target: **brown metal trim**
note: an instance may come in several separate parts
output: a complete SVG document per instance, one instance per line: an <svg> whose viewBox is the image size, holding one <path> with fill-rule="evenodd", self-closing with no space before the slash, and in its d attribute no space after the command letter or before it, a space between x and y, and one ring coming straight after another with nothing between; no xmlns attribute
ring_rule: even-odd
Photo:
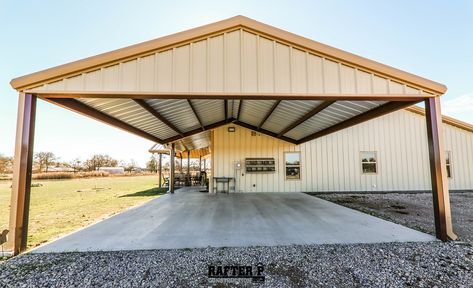
<svg viewBox="0 0 473 288"><path fill-rule="evenodd" d="M133 99L136 103L146 110L155 117L166 125L177 133L182 136L183 132L173 124L166 118L157 111L144 100L142 99Z"/></svg>
<svg viewBox="0 0 473 288"><path fill-rule="evenodd" d="M259 131L266 121L277 107L280 104L281 100L276 100L276 101L271 108L267 113L263 119L257 127L257 131Z"/></svg>
<svg viewBox="0 0 473 288"><path fill-rule="evenodd" d="M264 129L259 129L255 126L248 124L244 122L238 121L234 121L233 123L242 127L244 127L251 130L257 131L263 134L276 138L280 139L293 144L297 144L297 141L294 139L287 137L283 136L281 137L277 137L277 133L272 132Z"/></svg>
<svg viewBox="0 0 473 288"><path fill-rule="evenodd" d="M218 92L135 92L113 91L33 91L29 91L38 95L38 97L53 98L122 98L145 99L243 99L266 100L347 100L396 101L404 102L407 101L421 101L427 98L435 97L435 95L429 94L353 94L337 93L333 94L317 93L240 93Z"/></svg>
<svg viewBox="0 0 473 288"><path fill-rule="evenodd" d="M158 143L163 143L163 141L159 138L124 122L97 110L77 100L73 99L67 99L55 98L53 99L44 99L47 101L78 113L89 117L107 124L121 129L144 138Z"/></svg>
<svg viewBox="0 0 473 288"><path fill-rule="evenodd" d="M452 227L450 205L447 174L446 169L444 142L442 130L442 118L440 110L440 98L434 98L425 101L427 131L429 151L430 170L433 196L434 215L436 231L436 237L443 241L450 239L454 240L458 237L454 233Z"/></svg>
<svg viewBox="0 0 473 288"><path fill-rule="evenodd" d="M204 129L205 131L203 123L196 110L190 99L187 99L187 101L190 107L199 123L203 132Z"/></svg>
<svg viewBox="0 0 473 288"><path fill-rule="evenodd" d="M175 145L176 144L172 143L170 153L170 172L169 181L168 188L169 186L168 193L174 193L175 187L174 183L175 181Z"/></svg>
<svg viewBox="0 0 473 288"><path fill-rule="evenodd" d="M363 113L351 118L329 127L325 129L314 133L303 138L298 140L297 143L300 144L338 131L355 125L375 118L403 108L407 107L418 102L389 102Z"/></svg>
<svg viewBox="0 0 473 288"><path fill-rule="evenodd" d="M26 250L27 244L31 183L33 155L36 109L36 96L32 94L19 94L17 124L15 154L11 197L10 214L10 226L8 238L8 244L14 255Z"/></svg>
<svg viewBox="0 0 473 288"><path fill-rule="evenodd" d="M224 117L227 122L228 120L228 99L224 99Z"/></svg>
<svg viewBox="0 0 473 288"><path fill-rule="evenodd" d="M168 138L163 140L163 143L170 143L185 137L191 136L202 132L203 131L209 130L212 129L228 124L228 122L232 120L232 118L229 118L231 119L219 121L215 123L204 126L204 128L203 130L200 128L185 132L182 137L179 135Z"/></svg>
<svg viewBox="0 0 473 288"><path fill-rule="evenodd" d="M236 120L239 121L240 117L243 104L243 101L245 100L241 99L239 101L239 105L237 115Z"/></svg>
<svg viewBox="0 0 473 288"><path fill-rule="evenodd" d="M330 101L325 101L320 104L300 118L295 121L289 125L280 132L278 133L277 137L279 138L283 135L289 131L293 129L317 114L332 104L337 101L328 100Z"/></svg>

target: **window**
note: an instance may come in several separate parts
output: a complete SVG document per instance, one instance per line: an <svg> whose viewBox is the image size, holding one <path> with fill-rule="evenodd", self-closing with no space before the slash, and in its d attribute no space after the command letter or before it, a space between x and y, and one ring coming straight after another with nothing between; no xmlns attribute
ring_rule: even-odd
<svg viewBox="0 0 473 288"><path fill-rule="evenodd" d="M362 151L361 153L361 157L362 173L364 174L368 174L377 173L377 156L375 151Z"/></svg>
<svg viewBox="0 0 473 288"><path fill-rule="evenodd" d="M300 170L301 166L300 161L300 152L285 152L285 174L286 180L299 180L301 179Z"/></svg>
<svg viewBox="0 0 473 288"><path fill-rule="evenodd" d="M448 178L452 178L452 172L451 155L451 151L446 151L445 157L446 161L446 165L447 173Z"/></svg>

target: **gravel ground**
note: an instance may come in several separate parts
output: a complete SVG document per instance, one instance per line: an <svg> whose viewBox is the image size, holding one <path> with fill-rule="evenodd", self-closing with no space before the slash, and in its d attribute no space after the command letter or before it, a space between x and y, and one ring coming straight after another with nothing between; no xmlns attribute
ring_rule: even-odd
<svg viewBox="0 0 473 288"><path fill-rule="evenodd" d="M357 194L337 193L335 194L310 194L317 197L376 216L419 230L435 235L435 231L433 211L432 196L430 193L399 193L377 194ZM453 228L460 240L465 241L473 241L473 193L469 192L460 193L456 192L450 194Z"/></svg>
<svg viewBox="0 0 473 288"><path fill-rule="evenodd" d="M404 286L425 287L467 287L473 284L473 246L469 243L454 242L450 243L432 242L430 243L401 243L342 245L315 245L241 248L212 248L200 249L100 252L49 254L29 254L11 259L0 265L0 287L6 287L189 287L310 287L400 287ZM261 284L254 284L247 279L217 280L208 278L206 274L209 264L242 265L256 265L259 261L265 265L265 282Z"/></svg>

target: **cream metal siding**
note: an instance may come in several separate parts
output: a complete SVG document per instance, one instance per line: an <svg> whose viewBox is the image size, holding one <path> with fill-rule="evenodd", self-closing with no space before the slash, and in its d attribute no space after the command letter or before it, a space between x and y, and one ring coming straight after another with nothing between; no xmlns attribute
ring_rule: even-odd
<svg viewBox="0 0 473 288"><path fill-rule="evenodd" d="M259 133L252 137L251 130L236 126L236 132L232 133L227 132L227 125L214 130L213 158L215 176L236 177L237 190L243 192L267 192L356 191L431 190L425 118L417 114L402 110L296 146ZM453 178L449 179L449 189L473 189L473 133L448 125L444 123L445 148L452 153L452 166ZM275 157L277 165L276 173L262 174L246 174L244 168L245 157ZM284 179L284 155L285 151L301 151L301 181ZM376 174L361 174L360 151L377 151L378 170ZM239 173L235 173L234 166L235 161L241 161L242 169Z"/></svg>
<svg viewBox="0 0 473 288"><path fill-rule="evenodd" d="M362 69L351 64L338 61L303 48L242 29L223 32L176 46L148 53L144 55L84 71L40 85L31 91L98 91L147 92L176 92L273 93L378 94L417 94L426 92Z"/></svg>

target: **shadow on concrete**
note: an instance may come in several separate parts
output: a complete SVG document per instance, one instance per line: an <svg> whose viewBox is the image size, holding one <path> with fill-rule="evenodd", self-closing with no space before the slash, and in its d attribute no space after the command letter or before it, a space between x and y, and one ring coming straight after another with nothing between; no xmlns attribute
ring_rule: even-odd
<svg viewBox="0 0 473 288"><path fill-rule="evenodd" d="M159 188L155 187L157 188L153 188L137 192L119 196L119 198L126 197L139 197L154 196L166 194L167 188Z"/></svg>

